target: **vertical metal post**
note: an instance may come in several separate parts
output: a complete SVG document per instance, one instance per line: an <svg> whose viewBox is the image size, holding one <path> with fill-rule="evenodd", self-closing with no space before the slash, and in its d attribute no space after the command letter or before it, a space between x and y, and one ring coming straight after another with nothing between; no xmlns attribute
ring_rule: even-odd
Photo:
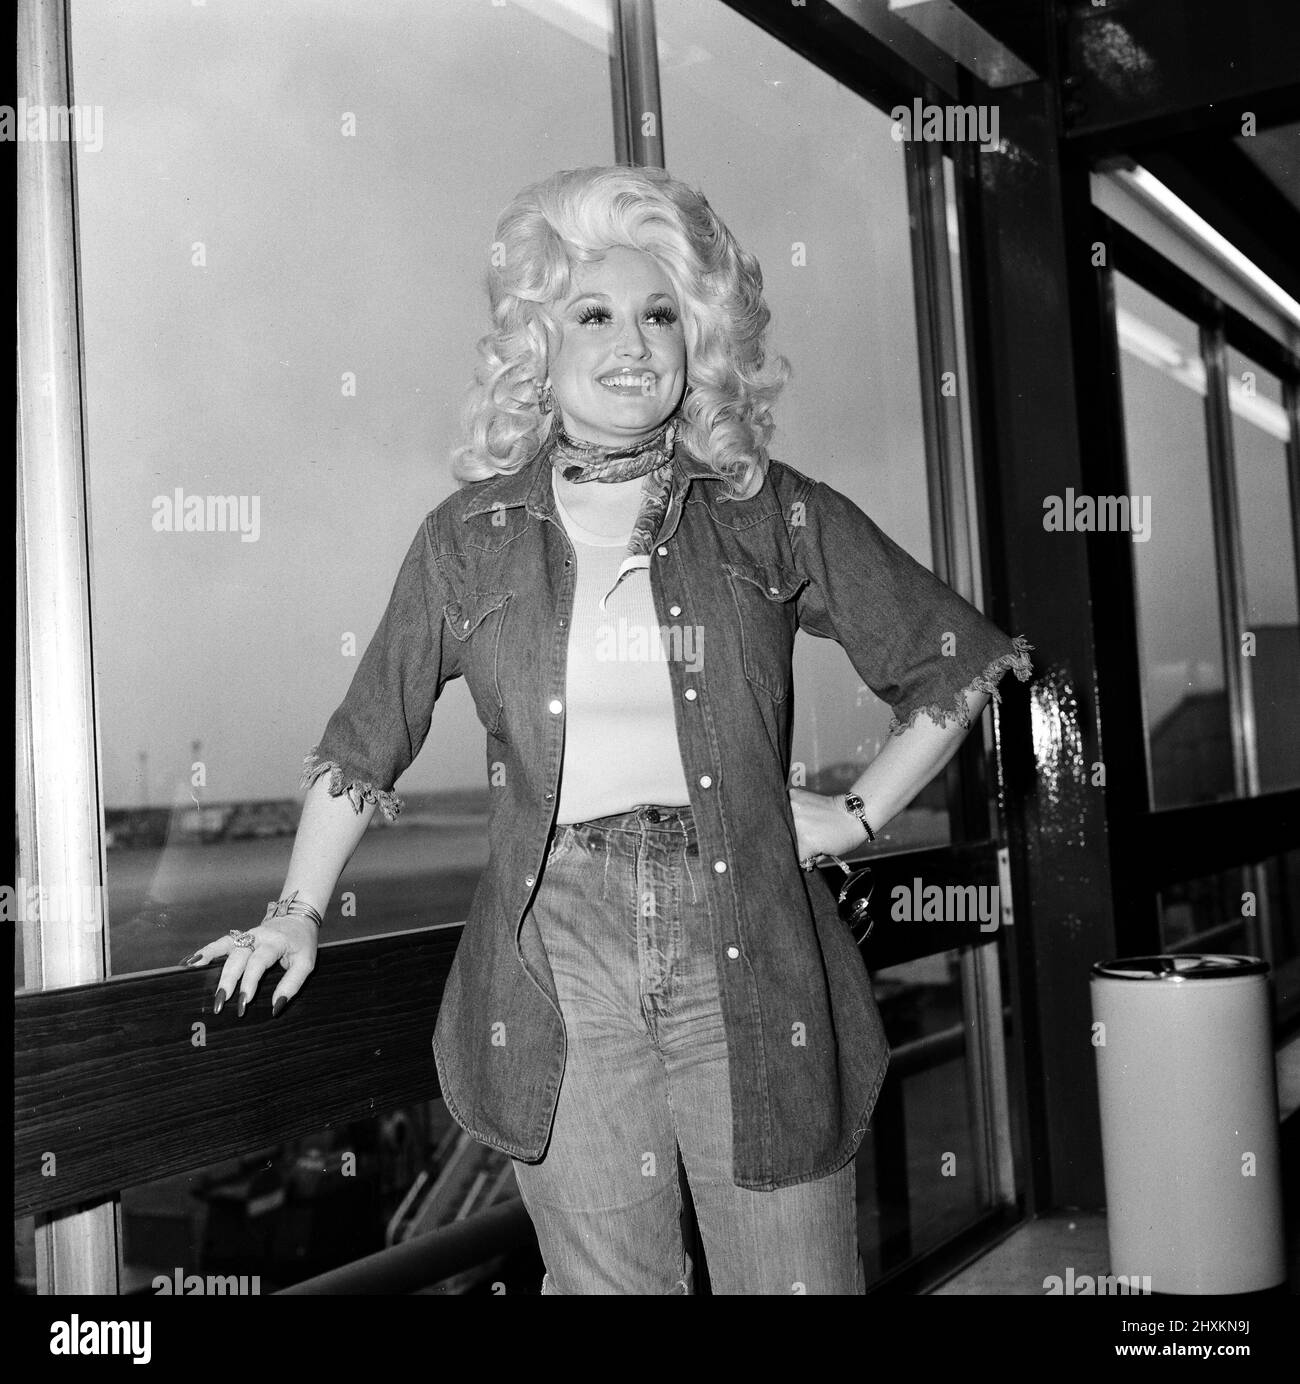
<svg viewBox="0 0 1300 1384"><path fill-rule="evenodd" d="M107 969L107 941L103 923L100 789L91 659L88 538L83 447L82 343L76 241L72 120L67 135L18 141L18 466L19 712L22 792L18 801L20 860L43 899L82 900L87 885L101 905L92 921L73 908L41 911L40 922L25 932L26 984L50 989L102 979ZM111 1201L37 1222L37 1272L41 1293L116 1294L118 1281L115 1204ZM72 109L66 0L19 0L18 90L29 111ZM59 1150L49 1150L50 1175L57 1177Z"/></svg>
<svg viewBox="0 0 1300 1384"><path fill-rule="evenodd" d="M1300 384L1293 375L1282 379L1283 404L1289 424L1286 448L1286 459L1297 594L1300 600ZM1274 916L1269 888L1270 876L1277 881L1280 898L1284 887L1284 856L1272 862L1256 864L1256 895L1259 911L1257 920L1261 941L1260 954L1277 970L1277 950L1274 929L1279 920Z"/></svg>
<svg viewBox="0 0 1300 1384"><path fill-rule="evenodd" d="M1284 406L1289 425L1289 433L1286 449L1286 459L1292 520L1291 527L1298 599L1300 599L1300 383L1292 376L1282 380ZM1300 346L1300 333L1296 343Z"/></svg>
<svg viewBox="0 0 1300 1384"><path fill-rule="evenodd" d="M1026 634L1035 645L1035 677L1025 703L1011 687L996 722L1000 787L1016 913L1012 950L1029 1148L1029 1194L1034 1209L1104 1205L1095 1063L1087 1038L1092 1016L1087 976L1092 962L1113 953L1115 930L1105 799L1092 780L1092 767L1100 758L1100 712L1095 675L1098 644L1089 546L1044 529L1044 498L1090 492L1079 393L1088 391L1094 356L1079 352L1079 325L1095 296L1087 211L1088 173L1059 143L1052 85L1031 82L997 92L1003 146L1016 154L974 152L974 168L965 185L968 317L975 346L970 359L980 477L989 521L988 567L996 598L989 611L1009 632Z"/></svg>
<svg viewBox="0 0 1300 1384"><path fill-rule="evenodd" d="M960 956L960 975L966 1041L964 1055L981 1207L1014 1204L1016 1192L1010 1125L1010 1102L1007 1074L1003 1006L996 943L964 948Z"/></svg>
<svg viewBox="0 0 1300 1384"><path fill-rule="evenodd" d="M1253 694L1252 661L1242 655L1241 639L1248 626L1234 459L1234 448L1226 371L1226 351L1222 323L1220 319L1212 325L1201 325L1200 342L1206 373L1206 413L1210 494L1220 596L1225 685L1233 744L1235 794L1239 797L1258 795L1259 789L1256 725Z"/></svg>
<svg viewBox="0 0 1300 1384"><path fill-rule="evenodd" d="M975 597L971 514L967 494L958 354L964 347L957 334L948 228L943 147L937 143L909 141L905 146L922 411L934 571L968 601ZM1000 981L995 947L962 948L959 964L967 1038L964 1055L968 1104L981 1205L1015 1200ZM984 738L973 734L946 769L946 795L955 840L984 835L988 820Z"/></svg>
<svg viewBox="0 0 1300 1384"><path fill-rule="evenodd" d="M918 335L920 384L930 503L930 523L935 573L967 599L974 595L962 437L961 404L957 391L957 339L947 229L942 145L911 140L904 145L912 245L914 293Z"/></svg>
<svg viewBox="0 0 1300 1384"><path fill-rule="evenodd" d="M661 168L666 166L664 157L655 18L653 0L612 0L614 25L614 72L613 93L616 160L620 163Z"/></svg>
<svg viewBox="0 0 1300 1384"><path fill-rule="evenodd" d="M967 600L975 600L971 517L967 494L958 354L963 348L957 333L948 231L943 148L938 143L909 141L904 147L912 251L915 312L918 337L918 365L934 572ZM945 769L945 792L954 841L982 839L988 831L988 797L983 736L972 736Z"/></svg>

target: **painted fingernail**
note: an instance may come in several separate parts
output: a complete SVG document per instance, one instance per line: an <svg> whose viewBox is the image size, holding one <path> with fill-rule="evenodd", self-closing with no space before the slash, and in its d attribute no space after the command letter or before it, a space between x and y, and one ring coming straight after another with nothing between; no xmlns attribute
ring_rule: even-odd
<svg viewBox="0 0 1300 1384"><path fill-rule="evenodd" d="M237 1017L242 1017L244 1013L247 1000L247 997L241 992L238 999L237 1010Z"/></svg>
<svg viewBox="0 0 1300 1384"><path fill-rule="evenodd" d="M214 1014L219 1014L227 998L224 989L218 989L215 996L213 1010Z"/></svg>
<svg viewBox="0 0 1300 1384"><path fill-rule="evenodd" d="M273 1018L278 1017L283 1010L287 1003L287 997L282 996L274 1001L272 1013Z"/></svg>
<svg viewBox="0 0 1300 1384"><path fill-rule="evenodd" d="M178 963L182 966L191 966L201 957L201 950L195 952Z"/></svg>

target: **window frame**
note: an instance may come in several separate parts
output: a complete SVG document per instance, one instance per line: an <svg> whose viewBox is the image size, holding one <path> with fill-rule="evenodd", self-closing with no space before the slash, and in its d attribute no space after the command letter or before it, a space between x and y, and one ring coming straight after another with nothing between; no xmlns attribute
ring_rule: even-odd
<svg viewBox="0 0 1300 1384"><path fill-rule="evenodd" d="M1096 272L1114 420L1111 440L1124 494L1131 491L1119 358L1114 276L1118 272L1187 318L1197 330L1206 373L1206 442L1235 790L1234 797L1210 804L1155 807L1151 798L1150 738L1140 681L1141 655L1134 561L1130 546L1122 566L1126 613L1118 639L1131 676L1106 675L1112 717L1121 704L1141 728L1141 752L1107 788L1107 813L1117 856L1116 899L1122 952L1153 955L1163 949L1158 898L1162 888L1241 866L1263 910L1267 910L1269 861L1293 846L1285 826L1300 810L1300 787L1270 792L1260 791L1250 671L1239 654L1239 632L1248 628L1241 529L1236 504L1236 467L1225 360L1231 346L1279 378L1291 430L1286 452L1292 508L1292 551L1300 587L1300 487L1300 350L1244 313L1191 272L1201 260L1207 281L1231 277L1242 291L1254 292L1252 284L1240 281L1234 267L1188 239L1181 246L1181 266L1099 207L1094 205L1092 238L1110 251ZM1300 960L1273 969L1276 1026L1280 1031L1300 1013ZM1270 922L1265 911L1254 920L1259 953L1273 965ZM1229 843L1251 840L1249 857Z"/></svg>

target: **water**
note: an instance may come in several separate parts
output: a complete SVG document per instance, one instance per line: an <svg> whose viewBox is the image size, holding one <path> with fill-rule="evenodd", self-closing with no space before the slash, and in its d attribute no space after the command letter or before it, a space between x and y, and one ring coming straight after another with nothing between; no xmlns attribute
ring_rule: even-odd
<svg viewBox="0 0 1300 1384"><path fill-rule="evenodd" d="M189 954L235 927L253 929L264 918L267 901L280 897L294 841L291 834L252 839L203 841L174 822L163 845L124 846L106 852L110 974L121 975L176 966ZM326 914L323 941L348 939L464 921L488 854L486 792L412 795L396 823L371 824L340 879ZM15 959L15 989L24 989L21 950L21 927ZM348 894L354 895L354 916L342 916L340 907Z"/></svg>

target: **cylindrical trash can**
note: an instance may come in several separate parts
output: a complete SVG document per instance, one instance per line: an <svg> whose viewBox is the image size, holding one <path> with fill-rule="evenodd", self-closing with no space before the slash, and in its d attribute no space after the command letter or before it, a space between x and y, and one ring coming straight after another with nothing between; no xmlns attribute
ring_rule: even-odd
<svg viewBox="0 0 1300 1384"><path fill-rule="evenodd" d="M1093 1040L1097 1061L1111 1275L1125 1275L1131 1291L1179 1294L1240 1293L1274 1288L1285 1280L1278 1113L1266 962L1251 957L1191 954L1119 959L1092 967Z"/></svg>

